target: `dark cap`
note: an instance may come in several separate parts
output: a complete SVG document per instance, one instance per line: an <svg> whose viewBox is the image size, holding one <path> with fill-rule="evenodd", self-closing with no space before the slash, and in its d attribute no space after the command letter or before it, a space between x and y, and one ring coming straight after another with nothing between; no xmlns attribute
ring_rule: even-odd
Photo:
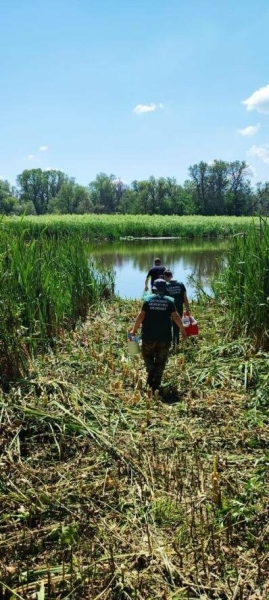
<svg viewBox="0 0 269 600"><path fill-rule="evenodd" d="M165 272L164 270L163 275L168 277L172 277L173 275L172 271L169 269L165 269Z"/></svg>
<svg viewBox="0 0 269 600"><path fill-rule="evenodd" d="M166 293L167 291L167 287L166 282L162 279L156 279L153 284L152 289L155 290L156 290L162 293Z"/></svg>

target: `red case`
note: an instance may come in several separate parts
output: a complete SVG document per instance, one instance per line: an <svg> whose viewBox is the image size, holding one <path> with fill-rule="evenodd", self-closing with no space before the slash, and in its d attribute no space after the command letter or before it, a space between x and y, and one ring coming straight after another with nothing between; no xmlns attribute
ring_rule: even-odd
<svg viewBox="0 0 269 600"><path fill-rule="evenodd" d="M190 325L186 327L185 326L185 330L187 334L187 336L193 336L198 335L199 331L198 328L198 324L192 323L190 323Z"/></svg>
<svg viewBox="0 0 269 600"><path fill-rule="evenodd" d="M189 316L190 322L190 324L186 326L184 326L185 328L186 333L188 337L198 335L199 331L198 325L194 318L191 316ZM185 312L183 317L187 316Z"/></svg>

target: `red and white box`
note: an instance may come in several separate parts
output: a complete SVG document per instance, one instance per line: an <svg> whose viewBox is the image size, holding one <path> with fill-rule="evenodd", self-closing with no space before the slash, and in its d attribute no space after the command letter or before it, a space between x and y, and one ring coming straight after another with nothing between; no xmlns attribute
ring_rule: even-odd
<svg viewBox="0 0 269 600"><path fill-rule="evenodd" d="M188 315L185 311L182 318L183 325L185 329L187 336L193 336L198 335L199 331L198 323L197 322L192 315Z"/></svg>

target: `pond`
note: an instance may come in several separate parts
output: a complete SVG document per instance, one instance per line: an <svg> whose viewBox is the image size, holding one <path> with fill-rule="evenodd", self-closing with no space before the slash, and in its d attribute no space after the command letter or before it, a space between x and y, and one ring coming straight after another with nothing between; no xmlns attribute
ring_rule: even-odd
<svg viewBox="0 0 269 600"><path fill-rule="evenodd" d="M157 239L149 239L139 239L117 242L98 243L95 247L88 248L90 259L98 266L113 269L115 274L115 293L123 298L134 299L142 297L146 275L153 264L154 258L159 257L164 265L172 270L174 276L186 285L188 298L195 298L196 290L189 280L191 275L202 284L203 288L209 294L211 290L210 282L213 276L217 274L227 255L228 240L207 240Z"/></svg>

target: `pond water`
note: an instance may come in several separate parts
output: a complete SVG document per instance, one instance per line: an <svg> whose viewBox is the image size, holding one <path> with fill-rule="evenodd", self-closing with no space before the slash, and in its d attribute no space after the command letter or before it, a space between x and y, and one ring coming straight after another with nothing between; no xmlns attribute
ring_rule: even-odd
<svg viewBox="0 0 269 600"><path fill-rule="evenodd" d="M154 258L159 257L164 265L172 270L175 277L186 285L188 297L195 298L196 290L189 280L190 275L202 284L203 288L209 294L211 290L210 283L213 276L218 273L220 266L225 263L228 246L228 240L215 241L204 240L158 239L144 239L105 243L99 243L89 249L89 257L97 266L113 269L115 274L115 293L123 298L134 299L141 298L143 293L146 274L153 264Z"/></svg>

